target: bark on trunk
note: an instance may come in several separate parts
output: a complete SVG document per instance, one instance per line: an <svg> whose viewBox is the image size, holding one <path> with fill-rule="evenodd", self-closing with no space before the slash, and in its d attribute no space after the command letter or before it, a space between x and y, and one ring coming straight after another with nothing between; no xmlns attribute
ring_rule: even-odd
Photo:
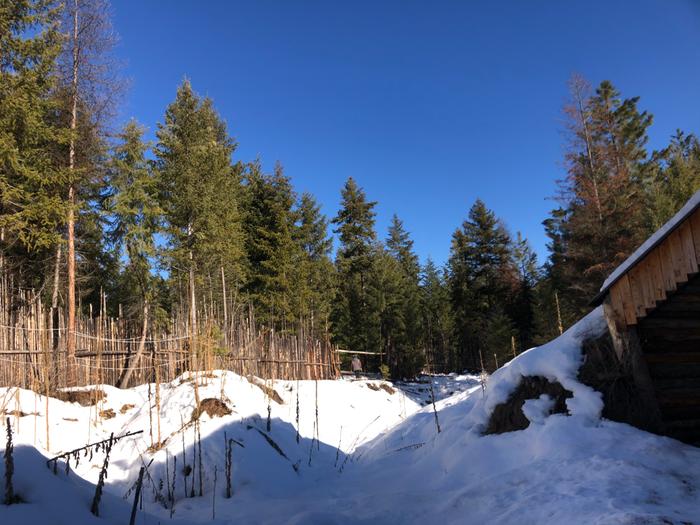
<svg viewBox="0 0 700 525"><path fill-rule="evenodd" d="M71 117L70 125L71 133L69 145L69 169L71 173L71 179L68 194L68 217L67 221L68 239L67 267L68 275L68 311L67 334L67 380L68 386L74 386L76 382L75 358L76 344L76 307L75 286L76 282L75 251L75 206L76 200L73 176L75 168L75 132L77 128L78 69L79 50L78 45L78 0L74 1L72 46L73 46Z"/></svg>
<svg viewBox="0 0 700 525"><path fill-rule="evenodd" d="M132 359L130 360L117 383L117 388L126 388L130 379L142 356L145 349L145 345L148 329L149 305L148 301L146 300L143 307L143 315L142 332L137 351Z"/></svg>

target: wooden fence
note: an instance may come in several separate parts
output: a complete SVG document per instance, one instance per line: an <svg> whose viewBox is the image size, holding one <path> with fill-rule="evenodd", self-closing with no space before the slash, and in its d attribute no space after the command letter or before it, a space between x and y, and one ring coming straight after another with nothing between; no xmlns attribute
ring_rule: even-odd
<svg viewBox="0 0 700 525"><path fill-rule="evenodd" d="M200 370L225 369L243 375L251 374L266 379L334 379L340 376L340 362L335 348L328 340L320 341L306 334L301 327L294 332L279 333L256 325L252 314L241 314L226 323L220 322L207 312L202 312L196 335L191 333L186 315L174 315L166 324L148 330L144 350L129 380L129 385L158 381L169 381L186 371L196 368ZM75 334L77 355L70 362L66 351L67 333L64 312L53 313L30 291L10 295L0 283L0 386L18 386L26 388L56 389L66 385L69 372L74 373L77 387L92 384L116 384L126 365L133 359L141 342L142 323L129 319L86 315L78 316Z"/></svg>

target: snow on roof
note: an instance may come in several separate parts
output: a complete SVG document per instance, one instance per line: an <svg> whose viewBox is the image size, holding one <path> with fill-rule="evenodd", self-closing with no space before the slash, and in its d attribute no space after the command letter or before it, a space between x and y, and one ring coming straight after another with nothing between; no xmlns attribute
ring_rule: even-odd
<svg viewBox="0 0 700 525"><path fill-rule="evenodd" d="M640 246L619 266L612 272L604 282L600 290L598 297L600 297L620 278L666 238L669 234L700 206L700 190L695 193L679 211Z"/></svg>

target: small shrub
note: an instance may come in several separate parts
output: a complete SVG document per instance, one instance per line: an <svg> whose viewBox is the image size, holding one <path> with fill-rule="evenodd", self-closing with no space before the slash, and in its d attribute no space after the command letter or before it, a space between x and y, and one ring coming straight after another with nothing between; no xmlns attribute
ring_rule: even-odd
<svg viewBox="0 0 700 525"><path fill-rule="evenodd" d="M379 366L380 373L381 375L384 380L389 380L390 378L390 370L388 365L387 364L383 364Z"/></svg>

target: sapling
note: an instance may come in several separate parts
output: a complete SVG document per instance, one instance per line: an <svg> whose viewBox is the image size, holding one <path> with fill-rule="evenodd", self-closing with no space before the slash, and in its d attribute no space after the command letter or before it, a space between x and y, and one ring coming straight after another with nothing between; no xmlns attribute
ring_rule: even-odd
<svg viewBox="0 0 700 525"><path fill-rule="evenodd" d="M14 466L13 451L14 447L12 439L12 430L9 417L6 418L7 432L7 441L4 455L5 465L5 491L4 504L9 505L20 502L20 499L14 492L12 477L14 472Z"/></svg>
<svg viewBox="0 0 700 525"><path fill-rule="evenodd" d="M191 472L193 477L191 482L191 486L190 497L195 497L195 490L196 464L196 419L193 427L193 431L192 454L192 468Z"/></svg>
<svg viewBox="0 0 700 525"><path fill-rule="evenodd" d="M166 480L167 498L169 502L173 502L173 496L170 490L171 486L169 476L169 452L167 448L166 451L166 457L165 466Z"/></svg>
<svg viewBox="0 0 700 525"><path fill-rule="evenodd" d="M215 510L216 494L217 472L218 468L215 464L213 483L212 504L212 520L215 520Z"/></svg>
<svg viewBox="0 0 700 525"><path fill-rule="evenodd" d="M300 414L299 391L299 381L297 378L296 385L296 439L297 445L300 441L300 431L299 426L300 418Z"/></svg>
<svg viewBox="0 0 700 525"><path fill-rule="evenodd" d="M135 495L131 513L129 525L134 525L135 523L137 507L140 500L141 495L142 485L145 468L143 465L140 469L136 487Z"/></svg>
<svg viewBox="0 0 700 525"><path fill-rule="evenodd" d="M487 375L484 367L483 360L483 356L481 350L479 350L479 354L481 367L480 378L480 383L482 390L482 396L485 396L485 392L486 380Z"/></svg>
<svg viewBox="0 0 700 525"><path fill-rule="evenodd" d="M109 463L109 458L113 443L113 432L106 446L106 452L104 461L99 477L92 503L91 510L92 514L99 517L99 505L103 490L104 483L107 476L107 471Z"/></svg>
<svg viewBox="0 0 700 525"><path fill-rule="evenodd" d="M148 394L149 421L149 427L150 445L152 449L154 447L153 432L152 406L151 399L151 384L149 381L147 390Z"/></svg>
<svg viewBox="0 0 700 525"><path fill-rule="evenodd" d="M319 418L318 395L318 380L315 380L315 426L314 428L317 447L317 450L320 450L319 429Z"/></svg>
<svg viewBox="0 0 700 525"><path fill-rule="evenodd" d="M340 433L338 446L336 451L336 455L335 459L334 468L336 468L338 463L340 450L342 439L342 432L343 428L341 424L340 431Z"/></svg>
<svg viewBox="0 0 700 525"><path fill-rule="evenodd" d="M232 467L232 450L233 440L228 440L226 432L224 432L225 444L225 465L226 487L226 498L230 499L232 495L231 479Z"/></svg>
<svg viewBox="0 0 700 525"><path fill-rule="evenodd" d="M271 394L272 388L266 386L265 391L266 392L267 404L267 418L266 429L268 433L271 432L271 398L272 398Z"/></svg>
<svg viewBox="0 0 700 525"><path fill-rule="evenodd" d="M203 469L202 456L201 435L201 431L199 421L197 418L196 423L197 440L198 456L198 461L199 483L199 496L202 497L203 495Z"/></svg>
<svg viewBox="0 0 700 525"><path fill-rule="evenodd" d="M184 419L181 412L180 414L181 422L182 453L183 457L183 467L182 471L183 475L183 483L184 497L187 498L187 477L191 471L191 467L187 463L186 458L185 435L185 428Z"/></svg>
<svg viewBox="0 0 700 525"><path fill-rule="evenodd" d="M441 431L441 430L438 418L438 414L436 408L435 402L435 398L432 375L430 378L430 388L432 407L433 409L435 422L438 435Z"/></svg>
<svg viewBox="0 0 700 525"><path fill-rule="evenodd" d="M176 454L173 458L172 484L169 488L171 498L170 515L171 520L174 514L175 494L175 482L176 478L177 460Z"/></svg>

